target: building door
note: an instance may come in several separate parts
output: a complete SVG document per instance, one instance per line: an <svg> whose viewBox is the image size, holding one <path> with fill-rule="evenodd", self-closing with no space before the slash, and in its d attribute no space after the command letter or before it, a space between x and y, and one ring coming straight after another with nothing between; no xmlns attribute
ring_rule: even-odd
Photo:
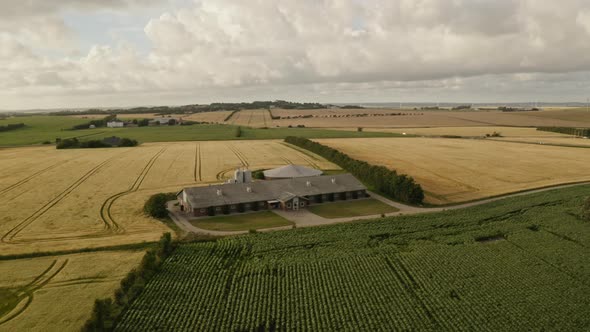
<svg viewBox="0 0 590 332"><path fill-rule="evenodd" d="M293 203L293 209L294 211L299 210L299 198L297 197L296 196L293 200L292 205Z"/></svg>

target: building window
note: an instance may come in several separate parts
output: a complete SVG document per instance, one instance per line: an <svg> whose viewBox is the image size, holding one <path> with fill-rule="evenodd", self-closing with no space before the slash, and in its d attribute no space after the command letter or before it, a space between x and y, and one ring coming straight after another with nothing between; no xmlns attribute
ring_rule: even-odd
<svg viewBox="0 0 590 332"><path fill-rule="evenodd" d="M217 211L221 211L221 207L215 207L216 212Z"/></svg>
<svg viewBox="0 0 590 332"><path fill-rule="evenodd" d="M229 207L233 210L237 209L236 208L236 205L232 205Z"/></svg>
<svg viewBox="0 0 590 332"><path fill-rule="evenodd" d="M200 209L200 213L205 213L206 211L206 209Z"/></svg>
<svg viewBox="0 0 590 332"><path fill-rule="evenodd" d="M288 203L286 204L287 208L291 208L291 203Z"/></svg>
<svg viewBox="0 0 590 332"><path fill-rule="evenodd" d="M304 207L305 205L304 201L303 203L302 201L300 204L300 207Z"/></svg>

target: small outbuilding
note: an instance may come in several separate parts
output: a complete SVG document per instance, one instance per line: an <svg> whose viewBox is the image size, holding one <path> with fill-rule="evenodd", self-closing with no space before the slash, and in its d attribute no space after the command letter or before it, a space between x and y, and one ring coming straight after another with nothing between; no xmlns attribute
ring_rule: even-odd
<svg viewBox="0 0 590 332"><path fill-rule="evenodd" d="M270 180L275 179L288 179L306 177L319 176L323 174L323 172L319 170L297 165L287 165L278 168L267 170L263 172L266 179Z"/></svg>

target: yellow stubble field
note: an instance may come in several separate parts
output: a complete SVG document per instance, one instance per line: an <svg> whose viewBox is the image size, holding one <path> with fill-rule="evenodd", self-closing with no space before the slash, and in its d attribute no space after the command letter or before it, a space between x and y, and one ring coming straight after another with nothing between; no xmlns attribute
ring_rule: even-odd
<svg viewBox="0 0 590 332"><path fill-rule="evenodd" d="M436 204L456 203L523 190L565 183L590 180L590 155L586 149L513 143L477 139L405 138L364 138L362 139L321 139L316 141L337 149L354 158L395 169L400 173L408 174L421 184L426 193L426 202Z"/></svg>
<svg viewBox="0 0 590 332"><path fill-rule="evenodd" d="M530 127L552 126L575 127L590 127L590 113L582 109L571 109L547 110L532 112L503 112L494 110L486 111L455 111L441 110L433 111L429 110L397 109L374 109L332 109L310 110L285 110L277 109L272 111L273 115L283 117L279 120L273 120L273 126L285 127L289 125L304 125L308 127L337 128L355 128L359 127L372 128L441 127L509 126ZM402 115L388 116L379 116L383 114L390 114L393 113L402 113ZM368 114L362 117L348 116L355 114ZM313 114L313 118L301 118L299 117Z"/></svg>
<svg viewBox="0 0 590 332"><path fill-rule="evenodd" d="M144 203L150 195L160 192L175 192L186 186L203 185L220 182L230 177L234 169L244 166L253 170L274 167L292 163L325 169L339 169L336 166L318 157L313 157L297 151L278 141L218 141L204 142L147 143L135 148L56 150L52 147L0 149L0 251L3 255L97 247L157 240L168 228L161 223L145 216L142 210Z"/></svg>
<svg viewBox="0 0 590 332"><path fill-rule="evenodd" d="M0 314L0 331L79 331L91 314L95 298L103 298L111 296L125 275L141 261L144 251L113 251L64 255L0 261L0 305L4 305Z"/></svg>

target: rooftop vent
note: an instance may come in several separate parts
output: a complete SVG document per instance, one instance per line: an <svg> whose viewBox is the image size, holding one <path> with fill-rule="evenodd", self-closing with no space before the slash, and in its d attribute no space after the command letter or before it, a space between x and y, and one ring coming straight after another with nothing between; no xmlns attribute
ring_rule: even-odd
<svg viewBox="0 0 590 332"><path fill-rule="evenodd" d="M311 187L311 182L309 181L307 181L306 184L307 187Z"/></svg>
<svg viewBox="0 0 590 332"><path fill-rule="evenodd" d="M249 193L251 193L252 192L252 188L250 187L246 187L246 191Z"/></svg>
<svg viewBox="0 0 590 332"><path fill-rule="evenodd" d="M334 178L332 178L331 181L334 185L336 183L336 179Z"/></svg>
<svg viewBox="0 0 590 332"><path fill-rule="evenodd" d="M221 189L217 189L217 194L218 196L222 196L222 190Z"/></svg>

